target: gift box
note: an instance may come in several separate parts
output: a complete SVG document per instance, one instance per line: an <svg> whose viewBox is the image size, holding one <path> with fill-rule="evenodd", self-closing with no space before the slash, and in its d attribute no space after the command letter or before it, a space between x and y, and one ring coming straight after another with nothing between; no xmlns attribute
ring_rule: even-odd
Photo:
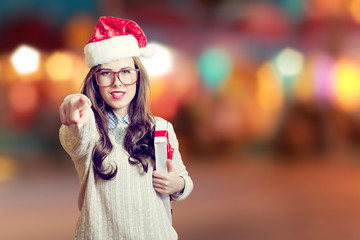
<svg viewBox="0 0 360 240"><path fill-rule="evenodd" d="M169 142L169 138L168 134L167 127L168 122L163 120L161 121L156 121L155 133L154 137L155 157L155 166L157 171L161 172L166 174L168 172L167 165L167 161L168 159L172 159L172 155L173 151ZM158 194L162 201L168 216L170 222L172 222L171 209L170 201L170 197L168 194L164 194L158 193Z"/></svg>

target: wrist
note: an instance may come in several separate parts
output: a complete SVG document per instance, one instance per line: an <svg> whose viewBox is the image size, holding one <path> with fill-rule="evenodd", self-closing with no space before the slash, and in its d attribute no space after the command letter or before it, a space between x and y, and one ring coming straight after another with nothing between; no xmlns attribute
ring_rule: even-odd
<svg viewBox="0 0 360 240"><path fill-rule="evenodd" d="M179 191L176 192L170 195L178 196L182 195L184 191L185 185L185 181L183 177L181 176L179 176L179 184L180 182L179 187Z"/></svg>

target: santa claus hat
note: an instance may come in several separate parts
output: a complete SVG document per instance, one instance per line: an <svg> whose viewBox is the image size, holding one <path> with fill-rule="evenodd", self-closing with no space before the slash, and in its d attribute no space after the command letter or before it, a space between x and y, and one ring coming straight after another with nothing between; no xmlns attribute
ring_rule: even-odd
<svg viewBox="0 0 360 240"><path fill-rule="evenodd" d="M147 44L146 36L140 27L135 22L130 20L106 16L100 17L100 18L95 27L93 35L84 48L85 59L86 65L90 68L96 65L106 63L128 57L143 57L148 58L154 55L155 51L155 47Z"/></svg>

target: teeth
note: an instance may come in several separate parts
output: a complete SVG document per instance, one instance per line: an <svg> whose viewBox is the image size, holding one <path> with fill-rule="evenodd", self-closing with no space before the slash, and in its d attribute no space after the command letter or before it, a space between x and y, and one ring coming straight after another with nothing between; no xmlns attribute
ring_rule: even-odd
<svg viewBox="0 0 360 240"><path fill-rule="evenodd" d="M118 93L112 93L112 95L116 96L120 96L124 94L124 92L120 92Z"/></svg>

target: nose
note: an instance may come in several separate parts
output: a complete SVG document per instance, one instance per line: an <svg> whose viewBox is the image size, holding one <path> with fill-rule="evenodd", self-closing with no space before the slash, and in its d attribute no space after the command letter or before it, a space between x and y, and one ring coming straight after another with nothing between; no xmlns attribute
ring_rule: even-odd
<svg viewBox="0 0 360 240"><path fill-rule="evenodd" d="M119 74L115 74L114 77L114 85L119 86L123 85L120 79L120 78Z"/></svg>

